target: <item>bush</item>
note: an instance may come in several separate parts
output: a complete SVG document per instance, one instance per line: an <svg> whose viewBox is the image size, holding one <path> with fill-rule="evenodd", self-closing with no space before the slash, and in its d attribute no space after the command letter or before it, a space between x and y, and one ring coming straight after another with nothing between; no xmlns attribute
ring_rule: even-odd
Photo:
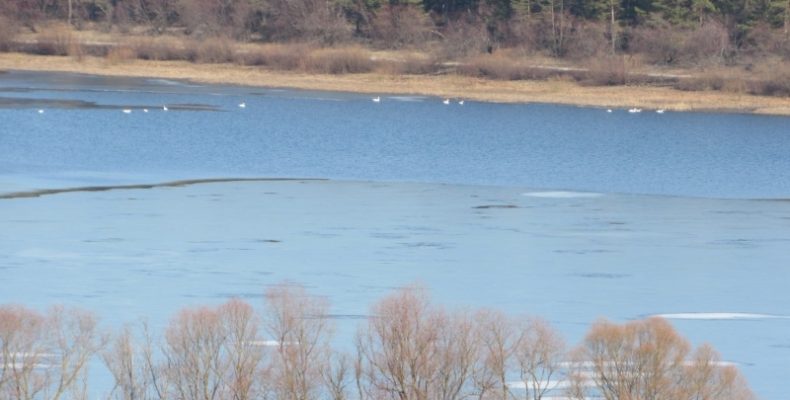
<svg viewBox="0 0 790 400"><path fill-rule="evenodd" d="M137 38L127 43L127 46L135 52L137 58L148 60L155 60L159 61L170 60L186 60L190 58L190 53L185 46L185 42L176 38L167 36L152 38Z"/></svg>
<svg viewBox="0 0 790 400"><path fill-rule="evenodd" d="M540 80L565 74L564 72L548 68L542 68L533 66L529 66L518 60L495 53L491 55L481 55L470 59L459 66L458 71L460 74L498 80L522 80L527 79Z"/></svg>
<svg viewBox="0 0 790 400"><path fill-rule="evenodd" d="M751 75L755 78L746 82L746 90L751 94L773 96L780 96L785 97L790 96L790 66L784 63L772 63L764 64L754 68L753 75Z"/></svg>
<svg viewBox="0 0 790 400"><path fill-rule="evenodd" d="M109 50L106 56L107 62L114 65L134 60L134 59L138 58L138 55L133 48L124 45L120 45L114 47Z"/></svg>
<svg viewBox="0 0 790 400"><path fill-rule="evenodd" d="M252 47L243 52L238 52L236 56L236 61L243 65L264 66L279 70L295 70L301 67L306 56L311 50L309 46L301 44L286 45L278 44L267 44L265 45Z"/></svg>
<svg viewBox="0 0 790 400"><path fill-rule="evenodd" d="M580 75L584 77L580 81L587 84L611 86L612 85L621 85L626 84L627 76L625 61L623 57L613 56L606 56L594 58L587 69L586 73Z"/></svg>
<svg viewBox="0 0 790 400"><path fill-rule="evenodd" d="M72 54L77 55L80 51L80 46L78 42L74 37L70 28L65 25L54 25L42 29L37 38L36 54L45 55L54 55L63 56Z"/></svg>
<svg viewBox="0 0 790 400"><path fill-rule="evenodd" d="M666 65L670 65L678 62L683 50L684 33L678 29L672 27L667 24L663 24L653 28L640 27L632 30L629 45L629 50L642 55L647 63L651 64Z"/></svg>
<svg viewBox="0 0 790 400"><path fill-rule="evenodd" d="M309 72L325 73L332 74L359 73L369 72L373 70L374 64L370 57L370 53L360 48L353 47L349 48L329 49L320 49L312 52L304 61L304 69Z"/></svg>
<svg viewBox="0 0 790 400"><path fill-rule="evenodd" d="M229 40L222 38L213 38L200 42L195 49L195 57L193 61L204 63L226 63L234 60L234 50L233 45Z"/></svg>
<svg viewBox="0 0 790 400"><path fill-rule="evenodd" d="M407 74L416 74L414 75L435 73L439 69L440 65L436 60L430 57L423 57L410 54L401 59L387 60L378 61L378 69L383 72L396 75Z"/></svg>
<svg viewBox="0 0 790 400"><path fill-rule="evenodd" d="M16 26L7 17L0 16L0 51L6 51L10 50L14 37L16 34Z"/></svg>

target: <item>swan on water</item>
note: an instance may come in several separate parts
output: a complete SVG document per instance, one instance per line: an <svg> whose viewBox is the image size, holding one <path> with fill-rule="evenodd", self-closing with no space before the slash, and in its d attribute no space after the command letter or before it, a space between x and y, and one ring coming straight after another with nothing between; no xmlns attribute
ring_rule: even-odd
<svg viewBox="0 0 790 400"><path fill-rule="evenodd" d="M380 96L378 96L373 98L372 97L372 101L376 103L379 103L381 100Z"/></svg>

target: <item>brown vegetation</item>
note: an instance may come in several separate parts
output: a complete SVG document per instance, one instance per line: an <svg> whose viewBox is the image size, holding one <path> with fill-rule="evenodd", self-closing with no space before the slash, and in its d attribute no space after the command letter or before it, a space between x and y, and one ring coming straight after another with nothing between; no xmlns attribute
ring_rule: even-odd
<svg viewBox="0 0 790 400"><path fill-rule="evenodd" d="M594 324L576 355L575 387L572 391L577 399L583 399L592 392L609 399L696 399L737 400L754 398L743 382L736 368L730 365L720 365L720 357L710 346L704 345L692 353L690 345L664 319L651 318L646 320L617 325L603 320ZM586 369L590 370L594 386L582 387Z"/></svg>
<svg viewBox="0 0 790 400"><path fill-rule="evenodd" d="M448 311L431 303L426 290L416 287L402 288L373 305L368 321L359 327L354 355L337 352L330 345L333 330L327 301L311 296L301 286L283 285L266 290L263 313L257 313L250 304L235 299L214 307L203 306L183 309L171 320L161 340L144 324L138 329L126 326L108 342L98 332L95 318L83 311L55 308L44 314L19 306L0 306L0 397L19 399L87 399L87 364L92 355L99 354L116 382L107 398L122 400L153 399L249 400L254 399L309 400L323 398L338 400L351 398L383 400L539 399L560 395L580 400L591 396L612 399L668 399L749 400L754 398L735 366L721 362L720 356L707 344L695 350L665 321L655 318L618 325L605 321L596 322L579 348L567 353L562 337L543 319L516 318L494 311ZM569 382L567 390L554 385L559 381Z"/></svg>
<svg viewBox="0 0 790 400"><path fill-rule="evenodd" d="M89 360L103 345L103 339L99 334L95 318L90 314L80 310L55 307L44 314L19 306L0 306L0 398L17 399L44 399L49 400L68 399L87 399L87 369Z"/></svg>

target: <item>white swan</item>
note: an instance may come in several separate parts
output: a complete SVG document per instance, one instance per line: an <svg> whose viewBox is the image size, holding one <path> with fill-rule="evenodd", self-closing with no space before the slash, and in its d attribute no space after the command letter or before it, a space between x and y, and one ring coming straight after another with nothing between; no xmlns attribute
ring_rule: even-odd
<svg viewBox="0 0 790 400"><path fill-rule="evenodd" d="M148 113L148 109L146 108L144 108L143 111L144 113Z"/></svg>
<svg viewBox="0 0 790 400"><path fill-rule="evenodd" d="M381 97L379 96L372 98L372 100L373 102L378 103L381 101Z"/></svg>
<svg viewBox="0 0 790 400"><path fill-rule="evenodd" d="M642 112L642 109L640 108L632 108L627 111L630 113L638 113Z"/></svg>
<svg viewBox="0 0 790 400"><path fill-rule="evenodd" d="M464 100L459 100L458 103L460 105L464 105Z"/></svg>
<svg viewBox="0 0 790 400"><path fill-rule="evenodd" d="M447 98L443 100L443 104L448 105L450 104L450 102L449 98Z"/></svg>
<svg viewBox="0 0 790 400"><path fill-rule="evenodd" d="M168 108L165 104L163 107L163 111L168 111Z"/></svg>
<svg viewBox="0 0 790 400"><path fill-rule="evenodd" d="M131 114L132 112L132 110L130 109L123 109L122 112L126 114Z"/></svg>
<svg viewBox="0 0 790 400"><path fill-rule="evenodd" d="M665 109L660 109L656 110L656 113L661 114L665 113Z"/></svg>
<svg viewBox="0 0 790 400"><path fill-rule="evenodd" d="M247 103L243 102L239 104L238 107L241 108L246 108L246 104Z"/></svg>
<svg viewBox="0 0 790 400"><path fill-rule="evenodd" d="M607 109L607 113L611 113L614 111L611 109Z"/></svg>
<svg viewBox="0 0 790 400"><path fill-rule="evenodd" d="M44 110L43 109L39 109L38 112L39 114L43 114L44 112Z"/></svg>

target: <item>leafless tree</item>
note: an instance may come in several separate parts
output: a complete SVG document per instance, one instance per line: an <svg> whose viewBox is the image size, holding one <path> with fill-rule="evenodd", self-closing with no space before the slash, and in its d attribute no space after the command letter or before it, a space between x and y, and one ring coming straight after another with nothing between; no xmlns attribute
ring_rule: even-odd
<svg viewBox="0 0 790 400"><path fill-rule="evenodd" d="M131 326L126 326L121 331L112 341L102 356L104 364L113 376L115 384L110 394L110 398L121 400L141 400L149 398L148 391L152 385L151 379L157 374L152 374L147 354L151 354L150 341L141 343L136 339Z"/></svg>
<svg viewBox="0 0 790 400"><path fill-rule="evenodd" d="M333 400L344 400L348 399L348 387L351 382L351 375L353 367L349 354L333 352L326 369L322 371L323 381L327 389L327 398Z"/></svg>
<svg viewBox="0 0 790 400"><path fill-rule="evenodd" d="M481 343L480 364L476 371L476 375L474 379L479 399L497 399L506 400L514 396L508 384L508 373L513 369L513 357L523 334L516 326L511 318L498 311L484 310L477 315L481 331Z"/></svg>
<svg viewBox="0 0 790 400"><path fill-rule="evenodd" d="M560 335L545 320L537 318L530 318L522 329L522 334L514 351L520 378L526 389L526 397L535 400L541 400L546 393L553 388L553 382L557 379L562 377L562 366L565 356L565 345Z"/></svg>
<svg viewBox="0 0 790 400"><path fill-rule="evenodd" d="M427 295L422 288L407 288L385 298L372 307L372 315L367 324L360 329L357 336L357 349L360 359L358 365L363 393L361 397L379 399L420 400L429 400L428 391L432 384L433 364L439 332L437 321L440 317L431 311Z"/></svg>
<svg viewBox="0 0 790 400"><path fill-rule="evenodd" d="M264 329L276 342L272 362L272 377L276 399L293 400L305 400L317 398L321 389L322 372L327 370L330 351L329 342L333 330L328 317L328 303L323 299L309 296L302 286L280 285L266 291L265 300Z"/></svg>
<svg viewBox="0 0 790 400"><path fill-rule="evenodd" d="M103 346L103 338L99 334L95 317L86 311L61 307L53 307L44 315L24 307L12 306L2 306L0 310L0 394L4 398L57 400L63 398L82 399L87 397L87 365L89 360Z"/></svg>
<svg viewBox="0 0 790 400"><path fill-rule="evenodd" d="M690 361L686 363L686 367L683 376L681 391L683 398L693 400L747 400L755 398L753 394L749 389L748 385L736 367L733 365L722 362L720 355L709 345L703 345L696 350Z"/></svg>
<svg viewBox="0 0 790 400"><path fill-rule="evenodd" d="M646 399L669 400L679 399L714 400L741 400L754 398L740 379L735 367L720 365L718 356L709 346L703 346L690 357L690 345L664 320L657 317L619 325L604 320L596 322L591 328L577 357L576 365L589 364L590 379L599 396L609 399ZM584 384L583 373L584 368L577 368L573 382L577 385ZM586 390L577 386L572 388L573 399L587 391Z"/></svg>
<svg viewBox="0 0 790 400"><path fill-rule="evenodd" d="M224 353L229 365L226 378L227 385L228 399L237 400L247 400L257 398L256 380L260 379L258 372L264 355L262 347L258 344L260 323L259 318L251 306L243 301L234 299L220 306L218 310L221 316L221 323L226 333L224 345Z"/></svg>
<svg viewBox="0 0 790 400"><path fill-rule="evenodd" d="M180 399L212 400L221 398L225 374L228 368L227 359L222 355L223 345L227 335L222 326L219 312L209 307L183 309L171 322L166 331L166 344L163 351L166 362L165 372L172 381L174 397Z"/></svg>

